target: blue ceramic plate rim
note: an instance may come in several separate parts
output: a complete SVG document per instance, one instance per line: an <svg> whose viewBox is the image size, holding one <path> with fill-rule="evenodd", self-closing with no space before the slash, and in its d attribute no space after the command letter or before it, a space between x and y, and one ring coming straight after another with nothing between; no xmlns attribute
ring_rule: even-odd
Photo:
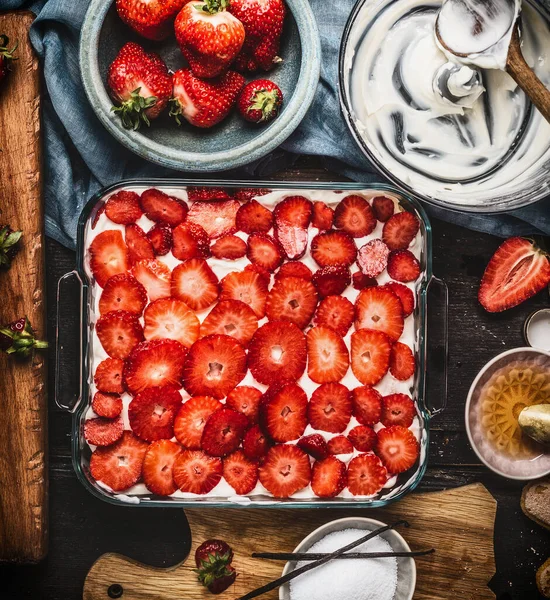
<svg viewBox="0 0 550 600"><path fill-rule="evenodd" d="M300 71L296 86L286 104L286 109L271 125L252 140L227 151L201 153L170 149L134 131L124 129L118 117L111 112L112 103L100 74L98 56L99 38L106 15L112 4L103 0L91 0L82 28L79 57L82 80L87 97L95 113L105 128L122 144L141 157L166 167L182 171L222 171L245 165L264 156L284 142L300 123L312 103L320 75L321 49L318 28L308 0L286 0L286 4L293 15L299 32L302 52Z"/></svg>

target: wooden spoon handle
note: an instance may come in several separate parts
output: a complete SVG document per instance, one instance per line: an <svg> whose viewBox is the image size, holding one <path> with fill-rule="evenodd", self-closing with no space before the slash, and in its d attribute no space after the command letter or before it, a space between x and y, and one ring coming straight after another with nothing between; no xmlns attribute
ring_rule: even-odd
<svg viewBox="0 0 550 600"><path fill-rule="evenodd" d="M550 92L540 80L526 62L521 51L518 29L516 25L508 51L506 70L519 86L528 96L546 120L550 122Z"/></svg>

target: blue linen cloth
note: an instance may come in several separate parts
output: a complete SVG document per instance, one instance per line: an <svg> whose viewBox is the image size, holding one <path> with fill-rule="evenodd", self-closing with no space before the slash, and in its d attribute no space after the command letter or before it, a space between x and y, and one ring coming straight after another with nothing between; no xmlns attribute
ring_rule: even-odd
<svg viewBox="0 0 550 600"><path fill-rule="evenodd" d="M29 9L38 15L31 30L31 41L43 64L45 83L43 97L44 167L45 174L46 234L69 247L74 249L78 217L87 200L102 187L125 178L183 176L178 173L149 163L119 145L100 124L86 98L81 81L78 63L79 33L89 2L84 0L0 0L0 10ZM349 133L339 108L337 85L338 54L342 31L355 0L340 0L334 3L323 0L310 0L320 30L323 58L321 77L313 104L300 126L278 150L267 157L242 169L224 174L229 178L261 178L289 165L300 154L313 154L321 156L327 168L362 182L380 182L384 179L363 156ZM543 234L550 235L550 197L534 205L496 216L463 214L427 207L429 215L476 230L502 236Z"/></svg>

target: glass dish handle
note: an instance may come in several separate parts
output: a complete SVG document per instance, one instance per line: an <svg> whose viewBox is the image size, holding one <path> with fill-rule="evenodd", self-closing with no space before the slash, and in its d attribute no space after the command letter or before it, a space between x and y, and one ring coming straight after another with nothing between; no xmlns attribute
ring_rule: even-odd
<svg viewBox="0 0 550 600"><path fill-rule="evenodd" d="M76 270L65 274L59 279L57 289L56 358L55 369L55 401L58 407L71 413L75 412L81 402L82 376L82 354L83 292L83 283L79 274ZM67 294L67 288L70 284L76 288L76 293ZM74 310L75 296L78 297L79 309L76 315Z"/></svg>

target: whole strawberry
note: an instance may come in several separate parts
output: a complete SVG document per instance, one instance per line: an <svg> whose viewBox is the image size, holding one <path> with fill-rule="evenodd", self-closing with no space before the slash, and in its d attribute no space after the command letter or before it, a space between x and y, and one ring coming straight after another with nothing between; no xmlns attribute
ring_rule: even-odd
<svg viewBox="0 0 550 600"><path fill-rule="evenodd" d="M112 97L120 106L114 106L112 110L120 116L123 126L128 129L138 130L144 122L149 127L150 121L158 117L166 107L171 96L172 88L172 78L164 62L155 53L148 53L138 44L131 42L125 44L109 68L108 79L108 84Z"/></svg>
<svg viewBox="0 0 550 600"><path fill-rule="evenodd" d="M22 235L22 231L13 231L8 225L0 226L0 268L9 268L12 260L17 252L18 248L18 244Z"/></svg>
<svg viewBox="0 0 550 600"><path fill-rule="evenodd" d="M183 69L176 72L173 77L173 98L171 104L170 115L175 117L177 122L181 124L181 117L185 118L192 125L203 128L211 127L222 121L228 114L235 103L245 81L243 76L235 72L230 71L214 79L205 80L197 78L190 69Z"/></svg>
<svg viewBox="0 0 550 600"><path fill-rule="evenodd" d="M17 47L17 42L10 50L9 45L9 37L3 33L0 37L0 83L4 79L10 70L11 61L16 60L14 53Z"/></svg>
<svg viewBox="0 0 550 600"><path fill-rule="evenodd" d="M278 115L283 99L283 94L279 87L271 81L266 79L260 79L248 83L243 89L238 98L238 110L242 117L248 121L254 123L266 123L271 121Z"/></svg>
<svg viewBox="0 0 550 600"><path fill-rule="evenodd" d="M0 330L0 350L4 351L8 354L23 357L28 357L34 349L44 349L48 348L48 342L37 340L33 329L27 317L23 317L11 323Z"/></svg>
<svg viewBox="0 0 550 600"><path fill-rule="evenodd" d="M117 0L116 7L121 20L145 38L158 41L166 38L171 34L174 19L187 0Z"/></svg>
<svg viewBox="0 0 550 600"><path fill-rule="evenodd" d="M226 542L216 539L210 539L202 543L197 549L195 553L195 560L197 567L198 580L214 594L219 594L226 590L235 581L237 574L235 570L231 565L233 558L233 552L230 546Z"/></svg>
<svg viewBox="0 0 550 600"><path fill-rule="evenodd" d="M226 10L229 5L228 0L206 0L197 2L193 0L184 6L175 21L175 31L177 40L183 54L187 60L194 75L203 78L213 78L226 71L241 49L245 39L245 30L240 20Z"/></svg>

